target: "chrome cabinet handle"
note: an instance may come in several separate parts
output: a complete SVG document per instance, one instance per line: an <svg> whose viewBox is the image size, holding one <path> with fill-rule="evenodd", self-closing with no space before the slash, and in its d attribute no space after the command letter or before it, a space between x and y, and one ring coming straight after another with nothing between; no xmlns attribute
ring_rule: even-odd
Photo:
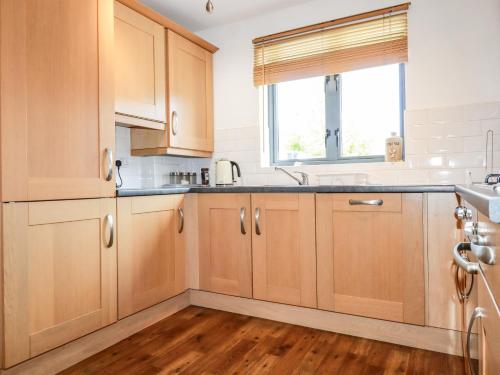
<svg viewBox="0 0 500 375"><path fill-rule="evenodd" d="M255 230L257 235L261 235L260 220L260 210L261 209L257 208L255 210Z"/></svg>
<svg viewBox="0 0 500 375"><path fill-rule="evenodd" d="M479 264L474 262L470 262L463 257L460 253L462 251L471 251L470 243L462 242L458 242L454 247L452 251L453 258L458 266L468 273L472 274L476 274L479 270Z"/></svg>
<svg viewBox="0 0 500 375"><path fill-rule="evenodd" d="M174 136L177 135L178 131L178 115L176 111L172 111L172 133Z"/></svg>
<svg viewBox="0 0 500 375"><path fill-rule="evenodd" d="M245 224L245 218L246 210L243 206L240 210L240 230L243 235L247 234L246 233Z"/></svg>
<svg viewBox="0 0 500 375"><path fill-rule="evenodd" d="M466 348L466 352L467 360L471 373L471 374L476 375L476 373L475 369L472 364L471 355L471 340L472 330L476 319L480 318L485 317L485 311L484 309L480 307L476 307L473 312L470 320L467 332Z"/></svg>
<svg viewBox="0 0 500 375"><path fill-rule="evenodd" d="M184 212L182 208L178 208L179 221L178 232L178 233L182 233L183 232L184 224Z"/></svg>
<svg viewBox="0 0 500 375"><path fill-rule="evenodd" d="M496 247L492 246L487 246L478 244L473 241L472 241L470 246L471 250L478 259L479 260L484 263L490 265L495 265L496 261Z"/></svg>
<svg viewBox="0 0 500 375"><path fill-rule="evenodd" d="M111 214L107 214L105 217L105 225L108 229L109 236L107 240L106 245L107 248L111 248L113 246L114 240L114 222L113 217Z"/></svg>
<svg viewBox="0 0 500 375"><path fill-rule="evenodd" d="M106 169L107 169L105 180L107 181L111 181L113 176L113 153L111 148L106 148L105 151L106 156L107 160L107 165Z"/></svg>
<svg viewBox="0 0 500 375"><path fill-rule="evenodd" d="M383 204L383 200L379 199L371 200L363 200L349 199L349 204L352 205L361 205L378 206L382 206Z"/></svg>

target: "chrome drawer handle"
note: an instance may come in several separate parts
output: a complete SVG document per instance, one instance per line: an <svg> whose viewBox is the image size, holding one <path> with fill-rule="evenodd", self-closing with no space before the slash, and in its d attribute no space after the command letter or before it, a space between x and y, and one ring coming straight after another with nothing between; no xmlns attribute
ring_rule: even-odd
<svg viewBox="0 0 500 375"><path fill-rule="evenodd" d="M260 210L261 209L257 208L255 210L255 230L257 235L261 235L260 220Z"/></svg>
<svg viewBox="0 0 500 375"><path fill-rule="evenodd" d="M184 224L184 213L182 208L178 208L179 222L178 233L182 233L183 232Z"/></svg>
<svg viewBox="0 0 500 375"><path fill-rule="evenodd" d="M476 319L480 318L485 317L485 311L484 309L480 307L476 307L473 312L470 320L467 332L466 349L466 351L467 361L472 375L476 375L476 373L475 369L472 364L471 355L471 340L472 330Z"/></svg>
<svg viewBox="0 0 500 375"><path fill-rule="evenodd" d="M113 217L111 214L107 214L105 217L105 225L108 229L109 236L107 242L106 241L106 246L107 248L111 248L113 246L114 240L114 222Z"/></svg>
<svg viewBox="0 0 500 375"><path fill-rule="evenodd" d="M240 230L243 235L247 234L246 233L245 224L245 220L246 210L243 206L240 210Z"/></svg>
<svg viewBox="0 0 500 375"><path fill-rule="evenodd" d="M111 181L113 176L113 153L111 148L106 148L105 151L107 162L107 166L106 168L107 170L105 178L106 181Z"/></svg>
<svg viewBox="0 0 500 375"><path fill-rule="evenodd" d="M479 270L479 264L474 262L470 262L465 259L460 253L462 251L471 251L470 243L463 242L459 242L453 247L452 254L456 264L466 272L472 274L476 274Z"/></svg>
<svg viewBox="0 0 500 375"><path fill-rule="evenodd" d="M378 206L382 206L384 202L380 199L370 200L363 200L349 199L349 204L352 205L361 205Z"/></svg>

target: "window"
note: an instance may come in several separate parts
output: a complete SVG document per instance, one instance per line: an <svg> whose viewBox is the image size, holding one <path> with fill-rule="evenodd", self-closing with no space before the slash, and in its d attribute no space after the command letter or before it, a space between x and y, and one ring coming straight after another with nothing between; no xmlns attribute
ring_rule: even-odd
<svg viewBox="0 0 500 375"><path fill-rule="evenodd" d="M306 164L384 161L385 141L393 132L403 137L404 83L404 64L392 64L323 77L316 77L278 83L268 86L268 103L271 163L275 165L289 165L299 161Z"/></svg>

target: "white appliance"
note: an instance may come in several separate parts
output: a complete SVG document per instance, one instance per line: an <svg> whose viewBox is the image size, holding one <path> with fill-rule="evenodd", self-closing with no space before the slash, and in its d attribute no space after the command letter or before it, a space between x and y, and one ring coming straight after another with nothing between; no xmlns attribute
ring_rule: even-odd
<svg viewBox="0 0 500 375"><path fill-rule="evenodd" d="M236 181L236 177L234 172L236 167L236 173L237 177L241 177L241 173L239 165L236 162L225 159L221 159L216 162L216 185L233 185Z"/></svg>

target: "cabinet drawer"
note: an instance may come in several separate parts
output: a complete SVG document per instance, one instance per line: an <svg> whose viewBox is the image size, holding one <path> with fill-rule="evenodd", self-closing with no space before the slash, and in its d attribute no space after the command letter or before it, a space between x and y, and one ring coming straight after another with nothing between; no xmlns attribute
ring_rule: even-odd
<svg viewBox="0 0 500 375"><path fill-rule="evenodd" d="M351 193L347 194L333 194L333 211L368 212L401 212L401 194L397 193Z"/></svg>

